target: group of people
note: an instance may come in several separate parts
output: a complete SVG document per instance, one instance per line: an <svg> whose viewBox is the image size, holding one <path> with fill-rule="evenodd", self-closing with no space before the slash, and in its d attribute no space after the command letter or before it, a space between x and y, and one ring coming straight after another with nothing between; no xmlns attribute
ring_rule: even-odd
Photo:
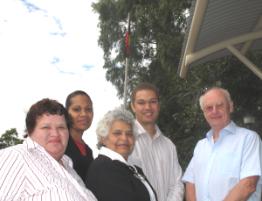
<svg viewBox="0 0 262 201"><path fill-rule="evenodd" d="M188 201L261 201L262 175L262 141L256 132L237 126L231 119L230 115L233 111L233 103L228 91L219 87L213 87L206 91L199 99L200 107L206 120L210 127L205 138L199 141L195 147L193 156L183 175L174 143L163 134L157 125L160 109L160 97L158 89L150 83L140 83L133 91L131 95L131 107L133 114L126 109L121 107L108 111L98 123L96 131L98 143L99 155L94 159L92 151L82 138L85 131L91 126L94 114L92 100L86 92L79 90L68 95L64 106L55 100L45 98L32 105L26 116L26 131L27 136L22 144L0 150L0 201L19 200L31 200L100 201L183 201L184 197Z"/></svg>

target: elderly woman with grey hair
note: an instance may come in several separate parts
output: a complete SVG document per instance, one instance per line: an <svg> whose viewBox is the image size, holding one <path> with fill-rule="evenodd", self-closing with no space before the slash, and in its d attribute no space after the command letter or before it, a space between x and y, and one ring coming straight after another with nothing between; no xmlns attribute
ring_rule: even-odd
<svg viewBox="0 0 262 201"><path fill-rule="evenodd" d="M100 150L98 157L92 162L87 175L86 183L88 187L95 195L99 201L156 201L156 195L153 189L144 175L140 167L128 165L127 160L133 149L135 140L133 128L134 117L130 112L122 108L117 108L108 112L107 112L98 124L96 132L98 140L98 147Z"/></svg>

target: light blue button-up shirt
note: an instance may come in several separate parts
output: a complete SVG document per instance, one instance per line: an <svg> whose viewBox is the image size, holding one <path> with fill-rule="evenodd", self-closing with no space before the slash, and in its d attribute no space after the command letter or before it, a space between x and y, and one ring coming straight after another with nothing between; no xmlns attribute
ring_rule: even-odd
<svg viewBox="0 0 262 201"><path fill-rule="evenodd" d="M249 176L254 176L256 175L261 176L262 172L262 150L261 146L262 144L259 136L254 132L250 130L236 126L232 121L228 126L221 130L218 140L214 143L212 135L213 133L211 129L207 134L206 138L199 141L196 146L194 151L194 155L189 164L183 177L183 181L195 184L197 201L222 201L233 187L242 179ZM261 201L261 192L262 180L260 177L257 187L257 191L251 195L248 201Z"/></svg>

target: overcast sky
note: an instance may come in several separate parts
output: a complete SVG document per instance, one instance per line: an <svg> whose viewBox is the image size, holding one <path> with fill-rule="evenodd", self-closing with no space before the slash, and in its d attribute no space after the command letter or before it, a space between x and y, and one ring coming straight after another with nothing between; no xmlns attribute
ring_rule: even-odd
<svg viewBox="0 0 262 201"><path fill-rule="evenodd" d="M103 53L97 42L99 31L97 27L98 19L98 15L93 12L91 6L92 0L0 0L0 7L0 91L1 95L0 114L0 134L11 128L16 128L21 136L25 127L25 115L28 109L32 104L41 99L46 97L56 99L64 104L66 96L71 92L78 89L84 90L90 95L93 100L94 106L94 120L91 128L85 134L85 140L93 147L96 139L95 132L96 123L106 111L119 105L123 102L117 98L115 89L110 83L105 81L105 72L102 67L103 63Z"/></svg>

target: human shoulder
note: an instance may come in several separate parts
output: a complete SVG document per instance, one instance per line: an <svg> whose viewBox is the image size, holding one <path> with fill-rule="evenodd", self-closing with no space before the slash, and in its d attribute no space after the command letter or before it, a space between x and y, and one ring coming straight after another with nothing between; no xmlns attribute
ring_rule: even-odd
<svg viewBox="0 0 262 201"><path fill-rule="evenodd" d="M64 165L68 168L73 168L73 161L68 155L64 154L62 158L62 161Z"/></svg>
<svg viewBox="0 0 262 201"><path fill-rule="evenodd" d="M127 172L127 166L121 162L116 160L112 160L106 156L102 155L99 155L91 164L88 170L87 179L87 183L90 185L97 184L101 185L105 185L105 183L109 183L113 181L124 180L126 180L122 178L126 178Z"/></svg>
<svg viewBox="0 0 262 201"><path fill-rule="evenodd" d="M236 130L235 132L238 136L238 138L244 138L246 140L251 140L260 141L261 139L257 132L254 131L244 127L242 127L235 125Z"/></svg>
<svg viewBox="0 0 262 201"><path fill-rule="evenodd" d="M24 148L26 147L22 144L18 144L16 145L15 145L8 147L5 148L0 150L0 154L2 155L3 154L8 154L12 155L23 156L24 153L27 152L27 149Z"/></svg>
<svg viewBox="0 0 262 201"><path fill-rule="evenodd" d="M20 145L16 145L0 150L0 159L1 161L5 161L5 164L12 164L12 166L23 166L24 163L25 165L25 157L27 156L28 152L24 147L22 144L18 144Z"/></svg>
<svg viewBox="0 0 262 201"><path fill-rule="evenodd" d="M144 176L145 176L144 172L143 172L142 168L136 165L134 165L137 170L138 173Z"/></svg>
<svg viewBox="0 0 262 201"><path fill-rule="evenodd" d="M176 148L174 147L176 147L174 142L161 131L157 125L157 131L158 139L164 144L168 147Z"/></svg>
<svg viewBox="0 0 262 201"><path fill-rule="evenodd" d="M198 141L197 142L195 145L194 150L194 154L195 154L201 151L201 150L205 150L206 147L208 143L208 139L206 138L202 138L204 139L201 139Z"/></svg>
<svg viewBox="0 0 262 201"><path fill-rule="evenodd" d="M89 170L89 172L93 172L93 171L95 172L102 171L107 168L111 166L112 166L112 161L109 157L102 155L98 155L97 158L94 159L90 165Z"/></svg>
<svg viewBox="0 0 262 201"><path fill-rule="evenodd" d="M175 143L168 137L162 134L162 135L159 136L159 137L166 145L171 147L175 147Z"/></svg>
<svg viewBox="0 0 262 201"><path fill-rule="evenodd" d="M136 165L134 165L136 169L137 169L139 173L144 171L142 169L142 168Z"/></svg>
<svg viewBox="0 0 262 201"><path fill-rule="evenodd" d="M106 179L108 175L108 171L110 171L108 167L110 167L110 160L112 160L108 158L108 160L105 156L99 155L94 159L90 165L88 169L87 174L86 180L87 186L91 187L96 184L101 183L101 180L104 180L105 177Z"/></svg>

